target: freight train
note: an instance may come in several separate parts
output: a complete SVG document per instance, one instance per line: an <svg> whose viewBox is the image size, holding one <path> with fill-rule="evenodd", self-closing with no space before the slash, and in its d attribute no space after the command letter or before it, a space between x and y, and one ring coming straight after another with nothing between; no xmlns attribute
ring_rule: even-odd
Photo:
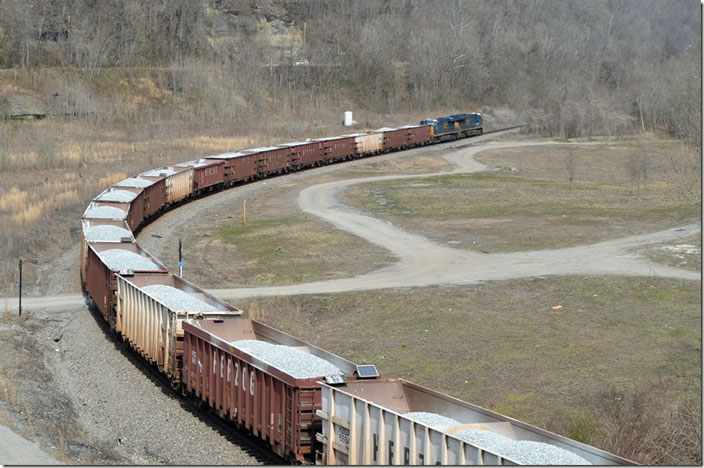
<svg viewBox="0 0 704 468"><path fill-rule="evenodd" d="M533 441L585 463L622 464L631 462L619 457L435 392L407 381L381 378L372 364L358 365L255 320L243 318L243 312L168 271L165 265L136 243L133 232L166 210L196 197L235 185L291 171L425 145L482 133L482 119L480 114L461 114L414 125L249 149L202 158L144 172L107 188L91 202L82 216L81 282L98 312L113 331L187 397L212 410L215 415L256 436L281 457L296 463L407 464L517 464L534 462L509 444ZM567 463L571 459L557 457L537 461ZM489 433L494 439L481 439Z"/></svg>

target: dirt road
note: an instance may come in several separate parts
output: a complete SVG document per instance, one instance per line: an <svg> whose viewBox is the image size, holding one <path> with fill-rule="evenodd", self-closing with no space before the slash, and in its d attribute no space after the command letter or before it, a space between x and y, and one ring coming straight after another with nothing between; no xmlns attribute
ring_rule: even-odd
<svg viewBox="0 0 704 468"><path fill-rule="evenodd" d="M321 218L338 228L347 231L388 250L400 260L394 265L371 273L354 277L277 287L225 289L210 290L213 294L228 299L262 296L330 293L400 287L414 287L444 284L470 284L485 281L549 275L613 275L669 277L700 281L700 273L661 265L630 252L637 247L693 235L700 230L699 225L690 225L654 233L570 248L513 253L489 254L441 246L421 236L406 232L389 223L360 213L340 203L335 196L353 185L380 181L419 178L442 174L479 172L488 169L473 158L482 150L552 144L542 142L537 143L492 143L460 149L444 157L456 166L449 171L423 174L383 176L331 182L309 187L300 192L299 205L302 211Z"/></svg>
<svg viewBox="0 0 704 468"><path fill-rule="evenodd" d="M300 192L298 203L301 210L322 219L339 228L386 249L398 258L398 262L388 267L359 276L277 287L214 289L208 291L221 298L230 299L264 296L330 293L401 287L417 287L446 284L471 284L486 281L550 275L612 275L672 277L688 280L701 280L700 273L658 264L634 253L635 248L689 236L700 231L700 227L694 224L653 233L563 249L489 254L439 245L421 236L407 232L387 222L360 213L340 203L337 199L338 194L353 185L379 181L428 177L433 175L482 172L488 168L474 159L477 154L485 150L526 146L564 145L566 143L536 142L484 142L480 145L481 139L473 139L470 145L448 153L444 158L453 165L452 169L440 172L408 175L396 175L351 179L320 184L309 187ZM84 297L75 295L23 298L24 307L60 310L84 304ZM231 197L236 193L228 192L191 203L196 208L190 213L191 206L168 213L151 226L170 223L169 231L176 230L183 220L179 215L186 213L189 220L217 197ZM312 172L330 171L342 166L330 166L319 170L293 174L285 177L308 177ZM5 298L5 310L17 310L17 298ZM263 187L266 182L243 187L236 191L250 191ZM283 182L283 177L271 181L270 186ZM592 145L601 143L572 143L576 145ZM360 160L346 165L360 164L366 160ZM397 153L382 158L398 157Z"/></svg>

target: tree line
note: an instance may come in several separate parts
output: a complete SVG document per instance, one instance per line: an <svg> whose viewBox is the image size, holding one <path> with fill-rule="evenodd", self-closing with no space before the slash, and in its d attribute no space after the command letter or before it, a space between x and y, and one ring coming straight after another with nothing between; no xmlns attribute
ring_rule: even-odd
<svg viewBox="0 0 704 468"><path fill-rule="evenodd" d="M289 0L258 2L235 0L48 0L32 3L22 0L1 0L0 5L0 68L74 67L95 76L108 67L165 67L173 72L166 85L174 93L197 92L207 105L217 105L234 114L291 106L293 112L307 112L342 101L380 113L505 106L516 112L539 134L568 137L630 131L664 131L700 147L701 143L701 6L696 0L609 0L605 1L521 0L469 1L389 0ZM275 45L262 32L263 25L275 22L297 33Z"/></svg>

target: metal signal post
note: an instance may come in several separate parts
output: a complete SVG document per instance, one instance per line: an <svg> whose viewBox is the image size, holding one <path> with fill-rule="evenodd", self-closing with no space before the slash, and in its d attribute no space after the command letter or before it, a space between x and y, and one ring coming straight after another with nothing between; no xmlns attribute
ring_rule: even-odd
<svg viewBox="0 0 704 468"><path fill-rule="evenodd" d="M179 277L183 278L182 277L182 268L183 264L182 257L182 242L180 238L179 240L179 247L178 249L179 259L178 263L179 267Z"/></svg>

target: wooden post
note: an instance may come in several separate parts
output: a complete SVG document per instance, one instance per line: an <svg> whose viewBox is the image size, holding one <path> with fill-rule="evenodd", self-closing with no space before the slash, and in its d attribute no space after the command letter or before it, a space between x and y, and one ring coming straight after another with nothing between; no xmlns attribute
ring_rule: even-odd
<svg viewBox="0 0 704 468"><path fill-rule="evenodd" d="M246 225L246 200L244 200L243 203L243 225Z"/></svg>

